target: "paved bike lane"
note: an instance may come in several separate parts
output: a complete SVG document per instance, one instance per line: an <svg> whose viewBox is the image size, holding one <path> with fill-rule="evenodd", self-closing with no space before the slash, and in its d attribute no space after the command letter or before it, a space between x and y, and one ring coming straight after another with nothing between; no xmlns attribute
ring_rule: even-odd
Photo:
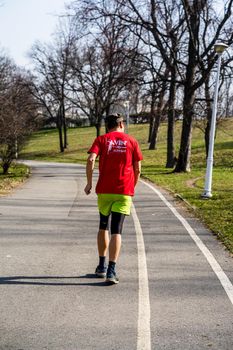
<svg viewBox="0 0 233 350"><path fill-rule="evenodd" d="M192 349L198 350L203 349L222 349L229 350L233 348L233 305L222 285L206 258L191 237L184 226L177 218L170 209L152 189L152 185L144 181L138 187L134 202L143 233L145 245L149 283L151 326L151 349L165 349L169 350ZM207 251L215 257L228 277L231 284L231 298L232 296L233 268L233 261L231 256L208 230L197 220L191 216L169 195L160 191L161 196L168 200L168 204L181 214L188 225L190 225L202 242Z"/></svg>
<svg viewBox="0 0 233 350"><path fill-rule="evenodd" d="M94 272L97 262L96 235L98 227L98 218L95 193L88 196L84 195L85 171L84 166L78 166L29 162L32 167L32 176L22 187L9 196L0 199L0 288L1 292L0 307L0 350L39 350L44 349L53 350L122 349L134 349L137 345L137 252L134 232L129 226L122 251L120 274L122 283L116 288L107 285L101 280L95 277Z"/></svg>
<svg viewBox="0 0 233 350"><path fill-rule="evenodd" d="M0 312L0 349L34 349L67 349L71 350L104 349L136 349L140 350L163 349L231 349L233 344L232 337L232 319L233 307L218 279L205 258L188 234L186 230L156 193L142 182L138 186L134 203L144 239L148 277L150 314L146 309L143 316L151 332L145 332L138 319L140 304L140 280L138 280L138 248L134 225L135 217L126 218L124 227L122 251L118 267L120 285L110 287L93 275L97 261L96 252L96 235L98 220L95 193L87 197L83 192L85 181L85 167L75 165L49 164L31 162L33 175L21 188L8 197L0 198L0 287L1 291ZM220 244L194 218L188 218L189 222L220 263L232 282L232 258L225 252ZM144 337L144 343L140 342L141 333Z"/></svg>

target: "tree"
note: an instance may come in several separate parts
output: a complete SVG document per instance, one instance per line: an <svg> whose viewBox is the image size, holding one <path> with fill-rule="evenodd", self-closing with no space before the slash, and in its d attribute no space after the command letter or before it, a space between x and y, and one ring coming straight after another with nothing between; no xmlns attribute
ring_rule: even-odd
<svg viewBox="0 0 233 350"><path fill-rule="evenodd" d="M177 69L178 53L178 44L181 40L184 30L184 21L177 1L152 1L147 2L139 1L132 1L114 0L115 7L112 6L111 10L107 12L106 2L102 1L100 6L102 9L101 15L120 18L121 20L138 39L143 47L147 47L147 56L144 55L145 59L144 62L147 67L147 72L152 72L151 89L151 110L156 109L159 113L152 112L149 135L149 141L151 141L150 149L154 149L156 141L156 134L158 130L159 121L163 112L163 108L166 104L162 101L167 93L167 88L169 85L169 92L167 101L168 121L167 144L168 153L167 160L167 167L173 167L175 161L174 142L175 105L175 101L178 67ZM163 63L166 67L163 72L159 72L159 66ZM164 93L158 94L157 85L161 86ZM156 128L152 134L153 124ZM158 102L158 108L154 107ZM150 139L153 134L153 140ZM157 120L156 124L153 123Z"/></svg>
<svg viewBox="0 0 233 350"><path fill-rule="evenodd" d="M1 165L3 170L3 174L6 174L12 162L17 156L20 149L23 145L27 137L35 128L37 123L36 124L37 107L35 101L31 95L28 87L29 85L28 77L17 69L12 63L5 59L5 73L3 68L0 64L1 76L2 80L6 84L1 84L0 97L0 151Z"/></svg>
<svg viewBox="0 0 233 350"><path fill-rule="evenodd" d="M188 44L188 61L186 67L186 74L184 84L183 117L183 122L179 155L176 167L174 172L189 171L190 169L191 135L192 133L192 122L194 114L195 93L199 87L203 85L208 78L217 58L213 50L214 43L223 35L227 38L225 35L226 25L230 18L233 1L231 0L226 5L226 10L222 18L220 19L215 18L216 24L213 29L210 17L214 20L214 12L209 1L199 0L194 1L191 3L187 0L183 0L183 4L186 22L188 26L189 43ZM228 38L228 43L230 44L233 38L232 33ZM230 25L232 29L232 21Z"/></svg>
<svg viewBox="0 0 233 350"><path fill-rule="evenodd" d="M60 33L57 33L56 39L53 44L43 44L39 42L35 43L31 50L30 55L34 63L36 75L34 79L35 82L32 91L43 109L46 110L50 118L56 120L59 136L59 140L60 152L64 152L64 149L67 148L68 143L67 136L66 113L68 97L68 92L67 87L70 76L69 63L73 42L72 32L67 34L61 31Z"/></svg>
<svg viewBox="0 0 233 350"><path fill-rule="evenodd" d="M177 83L183 87L183 119L181 139L178 159L174 172L190 171L191 140L192 132L192 123L195 112L194 111L195 95L198 88L203 85L215 63L217 58L213 50L214 43L220 38L225 39L227 44L231 43L233 38L232 29L231 11L233 0L225 1L225 11L222 17L218 18L215 13L212 2L207 0L180 0L172 1L164 0L158 1L154 0L150 0L147 6L142 1L122 0L115 0L119 4L117 13L112 14L122 19L127 25L135 27L138 33L141 33L140 28L143 28L151 33L163 60L171 70L175 67L178 74ZM182 33L185 27L186 29L179 43L179 47L176 46L175 55L173 44L171 39L178 30ZM163 23L168 24L173 23L172 28L172 37L165 29ZM167 10L172 6L174 9L174 20L172 21L170 17L171 12ZM161 16L161 8L164 15L165 16ZM163 18L167 18L166 22Z"/></svg>
<svg viewBox="0 0 233 350"><path fill-rule="evenodd" d="M92 7L92 3L87 3L84 1L75 1L72 8L75 13L75 17L76 21L84 21L91 29L85 36L85 45L81 45L79 40L78 45L83 50L75 50L71 61L73 73L73 91L76 97L73 101L84 113L88 115L92 125L95 125L98 136L100 132L101 121L104 115L109 113L119 101L123 99L131 89L141 72L140 66L135 63L138 55L137 44L133 42L128 29L123 25L119 19L100 16L98 7Z"/></svg>

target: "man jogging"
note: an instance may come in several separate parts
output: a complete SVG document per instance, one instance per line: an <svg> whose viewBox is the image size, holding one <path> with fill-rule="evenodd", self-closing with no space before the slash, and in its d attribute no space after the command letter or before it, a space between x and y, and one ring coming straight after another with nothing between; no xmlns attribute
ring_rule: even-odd
<svg viewBox="0 0 233 350"><path fill-rule="evenodd" d="M97 241L99 257L99 263L95 272L98 277L106 277L106 281L112 284L116 284L119 282L115 269L117 260L119 256L121 247L121 236L123 224L126 215L130 215L130 209L134 193L134 189L139 179L141 168L142 153L136 140L132 137L124 133L124 126L123 117L118 114L108 115L105 121L108 132L104 135L97 137L88 152L90 154L87 160L86 170L87 180L87 184L84 190L87 195L90 194L92 187L92 176L96 158L99 157L99 176L96 188L96 192L98 196L98 207L100 215L100 221ZM111 222L110 227L111 233L111 238L109 243L109 218L111 215ZM107 269L106 258L108 248L109 250L109 263Z"/></svg>

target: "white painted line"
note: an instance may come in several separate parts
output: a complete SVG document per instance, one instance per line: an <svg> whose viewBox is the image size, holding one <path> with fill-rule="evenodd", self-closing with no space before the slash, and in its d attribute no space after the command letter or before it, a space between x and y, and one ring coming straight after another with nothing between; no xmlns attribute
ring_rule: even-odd
<svg viewBox="0 0 233 350"><path fill-rule="evenodd" d="M131 211L136 233L137 244L138 254L138 267L139 289L138 322L137 345L137 350L151 350L151 342L150 319L150 306L149 291L148 278L146 256L143 235L141 227L134 205L132 205L132 209Z"/></svg>
<svg viewBox="0 0 233 350"><path fill-rule="evenodd" d="M154 191L173 213L182 224L185 228L197 246L206 258L212 269L218 278L228 297L232 304L233 306L233 286L231 282L221 267L212 254L202 241L197 235L196 233L186 220L182 217L172 205L172 204L168 202L166 198L162 195L162 193L151 185L147 183L144 181L140 180L140 181Z"/></svg>

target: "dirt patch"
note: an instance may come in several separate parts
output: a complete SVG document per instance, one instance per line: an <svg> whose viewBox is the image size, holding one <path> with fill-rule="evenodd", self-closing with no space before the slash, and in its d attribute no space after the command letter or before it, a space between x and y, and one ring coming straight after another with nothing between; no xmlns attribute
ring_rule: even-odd
<svg viewBox="0 0 233 350"><path fill-rule="evenodd" d="M202 177L196 177L198 178L191 179L186 181L186 183L187 187L192 188L196 188L197 187L196 182L200 179L202 179Z"/></svg>

